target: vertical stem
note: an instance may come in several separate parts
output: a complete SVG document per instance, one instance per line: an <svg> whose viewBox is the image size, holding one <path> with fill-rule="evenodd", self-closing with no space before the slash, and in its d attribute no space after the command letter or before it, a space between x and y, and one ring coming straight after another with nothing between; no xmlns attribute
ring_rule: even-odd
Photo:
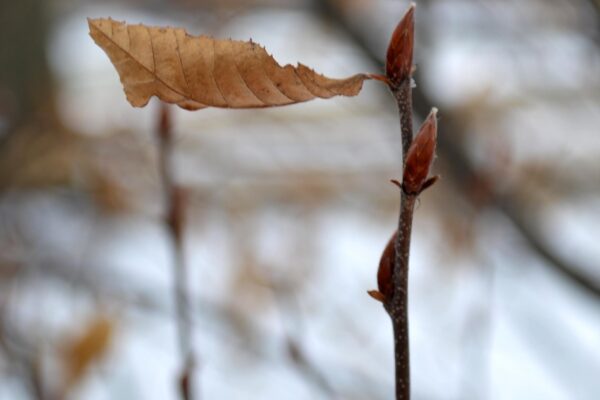
<svg viewBox="0 0 600 400"><path fill-rule="evenodd" d="M394 289L391 301L385 305L392 322L394 338L395 361L396 399L410 400L410 368L409 345L408 300L408 267L414 205L416 200L416 196L407 194L401 190L401 208L399 226L395 244L395 263L393 275Z"/></svg>
<svg viewBox="0 0 600 400"><path fill-rule="evenodd" d="M411 77L403 81L397 89L392 90L399 110L402 141L402 159L403 165L405 164L408 151L413 140L412 106L412 96Z"/></svg>
<svg viewBox="0 0 600 400"><path fill-rule="evenodd" d="M179 380L180 395L183 400L193 400L191 381L194 364L194 355L191 341L192 327L190 318L189 295L186 284L188 280L186 265L183 252L183 235L185 200L183 189L174 183L172 168L172 134L169 117L169 110L166 105L161 104L160 116L157 130L159 157L159 165L161 181L163 189L165 206L165 224L169 233L173 259L173 274L176 311L176 321L178 336L178 343L182 361L181 374Z"/></svg>
<svg viewBox="0 0 600 400"><path fill-rule="evenodd" d="M396 400L410 400L410 367L409 344L408 305L408 281L410 242L412 227L413 213L416 196L407 194L404 190L400 190L400 210L398 224L398 233L394 244L395 252L394 267L392 276L394 288L392 299L385 307L392 321L394 337L395 360ZM402 141L402 161L403 169L406 162L407 154L413 139L412 112L412 98L411 79L409 78L403 81L397 89L393 90L398 106L400 117Z"/></svg>

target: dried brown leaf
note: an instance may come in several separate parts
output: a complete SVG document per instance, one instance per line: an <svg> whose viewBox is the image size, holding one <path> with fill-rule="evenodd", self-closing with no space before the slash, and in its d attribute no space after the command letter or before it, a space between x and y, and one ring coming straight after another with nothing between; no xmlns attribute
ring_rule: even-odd
<svg viewBox="0 0 600 400"><path fill-rule="evenodd" d="M345 79L330 79L301 64L296 67L289 65L282 67L266 51L263 47L251 41L220 40L205 36L191 36L182 29L172 28L149 27L142 25L132 25L107 19L88 19L91 38L106 52L119 74L129 102L136 107L144 107L153 95L165 102L175 104L185 109L194 110L211 106L225 108L257 108L287 105L319 98L328 98L339 95L354 96L360 92L364 80L371 78L361 73Z"/></svg>
<svg viewBox="0 0 600 400"><path fill-rule="evenodd" d="M81 335L75 338L65 346L64 361L67 374L67 380L66 384L67 388L72 386L81 379L92 364L100 359L107 351L112 339L114 328L113 321L103 316L99 316L90 323L84 330Z"/></svg>

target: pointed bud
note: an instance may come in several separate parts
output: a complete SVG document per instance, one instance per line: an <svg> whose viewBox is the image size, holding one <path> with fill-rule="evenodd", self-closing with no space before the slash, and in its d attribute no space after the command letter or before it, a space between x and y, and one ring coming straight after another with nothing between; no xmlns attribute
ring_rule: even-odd
<svg viewBox="0 0 600 400"><path fill-rule="evenodd" d="M379 295L376 297L371 294L371 296L383 302L391 299L393 291L393 281L392 276L395 259L395 242L397 234L397 230L392 236L388 242L381 257L381 258L377 275L378 291ZM378 298L380 294L382 299Z"/></svg>
<svg viewBox="0 0 600 400"><path fill-rule="evenodd" d="M387 50L386 73L388 79L392 86L398 87L405 79L409 79L412 73L413 63L414 33L414 12L416 5L412 3L393 33Z"/></svg>
<svg viewBox="0 0 600 400"><path fill-rule="evenodd" d="M433 108L429 115L421 127L419 131L412 143L407 154L403 177L403 190L408 194L418 195L420 193L428 179L430 169L433 163L435 155L437 136L437 109Z"/></svg>

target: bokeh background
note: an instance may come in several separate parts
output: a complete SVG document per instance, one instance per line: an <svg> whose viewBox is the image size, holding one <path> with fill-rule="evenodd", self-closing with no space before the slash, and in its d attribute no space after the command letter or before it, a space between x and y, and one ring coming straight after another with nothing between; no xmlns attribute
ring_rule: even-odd
<svg viewBox="0 0 600 400"><path fill-rule="evenodd" d="M174 248L165 219L165 197L158 164L157 127L162 108L155 99L145 109L134 109L127 103L115 69L88 35L86 17L111 17L128 22L185 27L190 33L261 42L281 64L301 62L335 78L362 72L381 73L388 38L409 4L402 0L181 0L125 1L21 0L0 2L0 399L176 399L182 361L178 346L174 288ZM600 48L600 3L596 0L417 0L415 123L434 106L440 108L438 158L434 169L443 179L422 195L415 216L410 275L410 325L414 399L597 399L600 395ZM400 177L400 133L395 103L383 84L371 81L358 97L321 100L276 109L187 111L169 107L175 137L171 165L174 181L188 194L183 244L196 365L192 382L198 399L391 399L393 394L393 356L391 327L384 309L365 292L375 288L378 259L397 222L398 192L388 179Z"/></svg>

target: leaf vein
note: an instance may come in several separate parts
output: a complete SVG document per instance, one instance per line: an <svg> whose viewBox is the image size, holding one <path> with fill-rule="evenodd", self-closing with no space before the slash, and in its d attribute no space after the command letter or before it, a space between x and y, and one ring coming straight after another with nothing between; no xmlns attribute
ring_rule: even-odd
<svg viewBox="0 0 600 400"><path fill-rule="evenodd" d="M187 99L186 94L182 93L168 84L142 63L134 57L131 53L127 51L109 36L98 28L94 27L95 30L97 31L107 39L120 50L130 57L142 68L152 75L154 80L157 81L169 89ZM189 99L192 100L194 99Z"/></svg>
<svg viewBox="0 0 600 400"><path fill-rule="evenodd" d="M216 51L215 42L214 40L210 40L212 45L213 53L211 69L210 77L214 80L216 88L228 107L232 106L231 105L228 100L225 96L224 93L221 88L218 81L215 76L215 62L217 55Z"/></svg>
<svg viewBox="0 0 600 400"><path fill-rule="evenodd" d="M296 68L294 68L292 69L295 75L299 80L307 91L314 97L312 98L319 97L320 97L307 86L305 82L302 78L300 74L298 74L298 72Z"/></svg>
<svg viewBox="0 0 600 400"><path fill-rule="evenodd" d="M182 73L183 78L185 83L185 87L188 92L188 96L191 100L196 101L198 100L193 96L193 94L187 78L186 71L183 65L183 62L181 57L179 40L176 34L175 35L175 31L171 31L174 37L175 37L177 58L178 58Z"/></svg>
<svg viewBox="0 0 600 400"><path fill-rule="evenodd" d="M246 80L244 75L242 74L240 70L237 62L235 58L234 57L233 61L236 71L241 79L244 85L253 96L260 102L262 106L268 105L268 103L264 101L251 89Z"/></svg>

